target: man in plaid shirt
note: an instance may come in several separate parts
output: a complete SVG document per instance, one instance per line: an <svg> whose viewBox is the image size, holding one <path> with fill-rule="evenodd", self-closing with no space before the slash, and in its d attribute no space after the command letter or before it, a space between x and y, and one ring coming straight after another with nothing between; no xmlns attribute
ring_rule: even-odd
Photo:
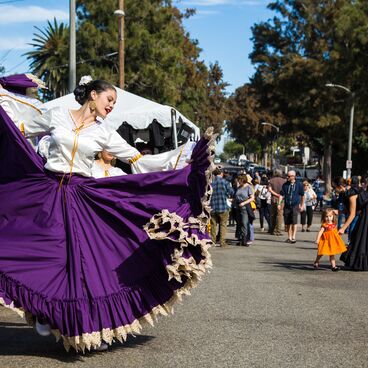
<svg viewBox="0 0 368 368"><path fill-rule="evenodd" d="M223 179L223 174L219 168L216 168L213 173L214 177L212 181L212 187L213 191L211 199L211 221L210 219L212 241L216 244L217 228L217 224L219 224L220 230L220 247L226 247L227 245L225 240L227 228L227 224L229 216L229 207L226 200L233 196L234 192L230 184L227 180Z"/></svg>

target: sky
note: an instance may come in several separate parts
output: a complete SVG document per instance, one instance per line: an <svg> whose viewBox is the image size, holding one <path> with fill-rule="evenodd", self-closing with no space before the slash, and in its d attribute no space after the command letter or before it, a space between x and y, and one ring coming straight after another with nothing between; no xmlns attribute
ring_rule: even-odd
<svg viewBox="0 0 368 368"><path fill-rule="evenodd" d="M248 58L249 54L252 50L251 35L251 26L256 23L271 18L272 14L267 8L268 0L173 0L180 9L196 8L196 15L188 19L183 23L193 39L197 39L202 50L201 57L208 64L218 61L224 72L224 80L230 84L227 90L229 94L248 81L254 70ZM47 20L53 20L54 16L59 21L68 23L69 13L69 0L0 0L0 64L6 68L6 75L20 73L29 72L29 62L23 54L32 48L28 45L36 31L35 26L42 28L47 25Z"/></svg>

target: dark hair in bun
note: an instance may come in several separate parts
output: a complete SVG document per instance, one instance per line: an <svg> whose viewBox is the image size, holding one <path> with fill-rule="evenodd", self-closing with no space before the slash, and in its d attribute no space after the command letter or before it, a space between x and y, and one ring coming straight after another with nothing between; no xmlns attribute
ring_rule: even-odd
<svg viewBox="0 0 368 368"><path fill-rule="evenodd" d="M84 105L90 98L90 94L93 90L97 92L97 94L98 94L107 90L111 89L115 91L116 91L115 87L110 83L103 80L94 80L86 84L80 85L79 85L74 89L73 94L74 92L75 99L80 105Z"/></svg>

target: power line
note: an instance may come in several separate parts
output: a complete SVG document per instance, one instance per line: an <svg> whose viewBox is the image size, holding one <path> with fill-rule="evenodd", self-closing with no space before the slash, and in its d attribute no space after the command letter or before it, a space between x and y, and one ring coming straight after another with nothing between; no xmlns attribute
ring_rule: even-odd
<svg viewBox="0 0 368 368"><path fill-rule="evenodd" d="M10 50L6 51L0 60L0 63L5 62L3 61L7 59L6 58L9 54L10 52L14 50L15 49L8 49Z"/></svg>
<svg viewBox="0 0 368 368"><path fill-rule="evenodd" d="M27 62L27 60L23 60L23 61L11 68L11 69L5 71L8 73L20 66L26 62Z"/></svg>
<svg viewBox="0 0 368 368"><path fill-rule="evenodd" d="M17 2L21 1L25 1L23 0L10 0L6 1L0 1L0 4L5 4Z"/></svg>
<svg viewBox="0 0 368 368"><path fill-rule="evenodd" d="M87 60L81 60L75 63L78 64L83 64L87 62L96 60L106 58L117 55L118 53L119 52L114 52L112 53L106 54L99 56L95 58L85 59ZM49 70L66 67L70 66L69 65L68 63L65 64L52 67L49 68Z"/></svg>

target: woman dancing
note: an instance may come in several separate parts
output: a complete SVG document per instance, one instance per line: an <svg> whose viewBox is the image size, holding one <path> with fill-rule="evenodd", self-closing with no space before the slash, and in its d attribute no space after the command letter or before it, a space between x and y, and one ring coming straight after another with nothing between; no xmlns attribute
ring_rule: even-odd
<svg viewBox="0 0 368 368"><path fill-rule="evenodd" d="M134 172L155 171L174 167L179 160L181 150L174 150L172 155L141 156L137 150L129 145L115 132L108 129L101 120L113 109L116 98L115 88L107 82L96 80L75 89L76 100L82 105L80 109L72 111L60 108L52 109L27 124L25 135L50 134L48 159L45 165L0 106L0 229L0 303L25 315L30 324L36 320L49 325L55 337L61 337L67 350L72 346L76 351L100 347L102 342L110 344L115 340L126 340L127 334L141 331L141 322L151 323L160 314L169 314L174 303L196 285L211 263L208 251L211 241L206 231L209 215L210 177L212 169L213 141L209 133L196 144L191 157L191 163L182 169L106 178L102 180L92 178L92 166L95 154L105 149L121 160L131 163Z"/></svg>

